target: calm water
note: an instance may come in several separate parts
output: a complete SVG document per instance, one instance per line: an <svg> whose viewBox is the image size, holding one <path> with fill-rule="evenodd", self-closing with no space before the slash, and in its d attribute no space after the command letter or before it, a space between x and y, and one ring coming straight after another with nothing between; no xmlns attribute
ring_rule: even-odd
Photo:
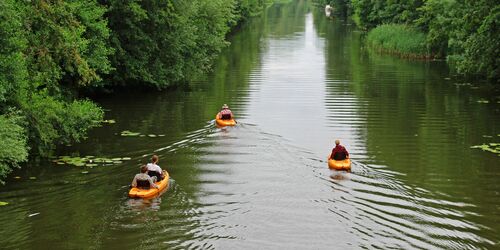
<svg viewBox="0 0 500 250"><path fill-rule="evenodd" d="M43 160L30 162L28 167L13 174L0 190L0 200L10 204L0 207L0 245L6 248L35 249L94 249L168 248L173 249L293 249L424 248L471 249L500 247L500 159L498 155L469 147L474 145L500 141L498 91L456 80L443 62L412 62L379 55L363 47L363 33L348 23L326 18L304 1L296 1L290 4L274 5L262 16L246 25L231 39L232 45L219 57L214 73L185 90L163 93L121 93L96 100L107 110L105 118L118 122L92 130L87 141L59 149L58 155L92 155L102 157L129 157L133 159L116 165L90 168L58 165ZM148 201L127 198L128 186L140 163L145 163L154 152L160 156L160 165L169 171L173 181L164 196ZM336 138L340 139L350 152L354 161L352 173L330 171L325 161ZM212 120L223 103L229 103L240 124L234 128L216 129ZM149 134L164 134L164 137L120 137L120 132L125 130Z"/></svg>

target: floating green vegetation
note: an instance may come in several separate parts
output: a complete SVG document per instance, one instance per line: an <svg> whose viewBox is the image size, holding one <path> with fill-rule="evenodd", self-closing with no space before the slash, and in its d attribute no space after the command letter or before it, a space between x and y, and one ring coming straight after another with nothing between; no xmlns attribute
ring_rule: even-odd
<svg viewBox="0 0 500 250"><path fill-rule="evenodd" d="M122 131L120 135L123 136L139 136L142 135L138 132L133 132L126 130L124 131Z"/></svg>
<svg viewBox="0 0 500 250"><path fill-rule="evenodd" d="M61 156L57 159L52 161L55 163L59 165L71 165L81 167L85 166L86 167L90 167L90 168L99 166L119 164L123 162L124 161L131 160L131 158L129 157L108 158L100 157L96 158L95 156L75 157L65 156Z"/></svg>
<svg viewBox="0 0 500 250"><path fill-rule="evenodd" d="M0 206L4 206L10 204L7 202L1 202L0 200Z"/></svg>
<svg viewBox="0 0 500 250"><path fill-rule="evenodd" d="M480 99L476 102L485 104L489 103L489 101L484 99Z"/></svg>
<svg viewBox="0 0 500 250"><path fill-rule="evenodd" d="M113 124L117 123L116 122L115 120L111 119L107 120L103 120L102 123Z"/></svg>
<svg viewBox="0 0 500 250"><path fill-rule="evenodd" d="M147 134L149 135L142 134L138 132L134 132L127 130L120 132L121 137L122 136L131 137L147 137L154 138L159 137L163 137L166 135L162 134L157 135L155 134Z"/></svg>
<svg viewBox="0 0 500 250"><path fill-rule="evenodd" d="M471 146L471 148L481 149L481 150L490 152L498 155L499 157L500 155L500 143L487 143L489 144L485 144L479 145Z"/></svg>

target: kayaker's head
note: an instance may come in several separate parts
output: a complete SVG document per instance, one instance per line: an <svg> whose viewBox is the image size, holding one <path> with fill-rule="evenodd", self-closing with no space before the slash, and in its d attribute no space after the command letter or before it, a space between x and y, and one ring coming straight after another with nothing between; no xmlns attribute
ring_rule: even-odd
<svg viewBox="0 0 500 250"><path fill-rule="evenodd" d="M340 145L340 140L336 139L335 142L336 145Z"/></svg>
<svg viewBox="0 0 500 250"><path fill-rule="evenodd" d="M159 157L157 155L153 155L151 161L152 159L152 163L157 163L159 161Z"/></svg>
<svg viewBox="0 0 500 250"><path fill-rule="evenodd" d="M149 170L148 169L146 165L142 165L141 168L141 173L145 173Z"/></svg>
<svg viewBox="0 0 500 250"><path fill-rule="evenodd" d="M222 109L228 109L229 108L227 104L224 104L222 107Z"/></svg>

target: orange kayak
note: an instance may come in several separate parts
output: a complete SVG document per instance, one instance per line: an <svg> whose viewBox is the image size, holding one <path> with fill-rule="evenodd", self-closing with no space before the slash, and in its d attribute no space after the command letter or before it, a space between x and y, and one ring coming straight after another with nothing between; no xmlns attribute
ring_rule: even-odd
<svg viewBox="0 0 500 250"><path fill-rule="evenodd" d="M236 125L236 121L233 119L227 120L223 120L219 118L219 115L216 115L216 124L219 126L234 126Z"/></svg>
<svg viewBox="0 0 500 250"><path fill-rule="evenodd" d="M330 169L341 170L345 170L350 171L351 169L351 160L349 158L342 160L338 161L333 159L329 159L328 161L328 165Z"/></svg>
<svg viewBox="0 0 500 250"><path fill-rule="evenodd" d="M152 198L156 196L162 191L166 188L168 187L169 179L169 175L167 171L164 171L164 179L154 184L158 185L158 189L156 188L144 189L135 187L131 188L128 195L132 198L146 198L144 199Z"/></svg>

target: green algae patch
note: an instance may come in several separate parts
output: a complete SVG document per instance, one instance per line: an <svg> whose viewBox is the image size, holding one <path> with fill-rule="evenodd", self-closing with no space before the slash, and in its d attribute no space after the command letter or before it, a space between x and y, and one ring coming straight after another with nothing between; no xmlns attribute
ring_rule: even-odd
<svg viewBox="0 0 500 250"><path fill-rule="evenodd" d="M500 143L487 143L489 144L476 145L469 147L475 149L480 149L483 151L485 151L493 153L498 155L499 157L500 155Z"/></svg>
<svg viewBox="0 0 500 250"><path fill-rule="evenodd" d="M109 124L114 124L117 122L115 120L111 119L107 120L103 120L102 123Z"/></svg>
<svg viewBox="0 0 500 250"><path fill-rule="evenodd" d="M134 132L127 130L123 131L122 131L120 135L122 136L126 136L131 137L138 136L142 135L138 132Z"/></svg>
<svg viewBox="0 0 500 250"><path fill-rule="evenodd" d="M158 135L156 134L142 134L138 132L134 132L127 130L125 130L120 133L120 136L129 137L149 137L151 138L162 137L166 136L163 134Z"/></svg>
<svg viewBox="0 0 500 250"><path fill-rule="evenodd" d="M57 159L53 160L54 163L58 165L70 165L80 167L87 167L92 168L94 167L110 165L119 164L123 163L123 161L131 160L131 158L129 157L120 157L110 158L90 156L80 157L79 157L62 156Z"/></svg>

